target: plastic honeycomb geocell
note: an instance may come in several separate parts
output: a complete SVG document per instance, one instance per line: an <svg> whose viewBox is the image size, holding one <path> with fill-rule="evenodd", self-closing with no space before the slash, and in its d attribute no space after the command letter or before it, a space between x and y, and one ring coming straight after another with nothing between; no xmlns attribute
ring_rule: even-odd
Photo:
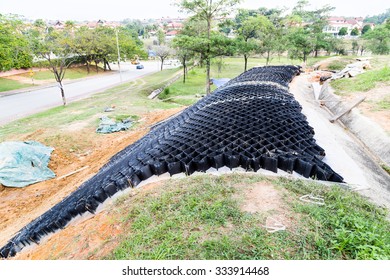
<svg viewBox="0 0 390 280"><path fill-rule="evenodd" d="M301 106L288 91L288 85L294 77L300 73L300 68L296 66L270 66L254 68L236 77L177 116L157 126L144 137L118 153L93 177L84 183L74 192L51 209L20 230L0 251L2 258L13 256L24 247L32 243L38 243L42 237L66 226L73 218L88 211L93 213L99 205L119 191L136 186L153 175L185 173L189 176L196 171L205 171L212 167L217 169L224 166L231 168L241 167L247 170L257 171L261 168L275 172L279 169L289 172L295 171L305 177L321 180L342 182L343 178L321 160L325 155L324 150L318 146L313 138L314 132L301 112Z"/></svg>

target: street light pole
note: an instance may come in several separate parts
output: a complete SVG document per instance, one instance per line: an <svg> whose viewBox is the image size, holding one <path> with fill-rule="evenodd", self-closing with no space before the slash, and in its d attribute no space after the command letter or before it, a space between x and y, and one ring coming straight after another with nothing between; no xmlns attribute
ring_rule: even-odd
<svg viewBox="0 0 390 280"><path fill-rule="evenodd" d="M116 30L116 42L117 46L118 58L118 65L120 76L120 82L122 82L122 75L120 65L120 51L119 46L118 33L118 29L114 29Z"/></svg>

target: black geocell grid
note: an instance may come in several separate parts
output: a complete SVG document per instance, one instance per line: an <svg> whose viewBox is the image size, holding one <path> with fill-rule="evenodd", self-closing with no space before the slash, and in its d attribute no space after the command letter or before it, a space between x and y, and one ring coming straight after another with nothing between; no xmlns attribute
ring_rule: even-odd
<svg viewBox="0 0 390 280"><path fill-rule="evenodd" d="M247 170L257 171L261 168L275 172L279 169L289 172L296 172L306 177L322 180L342 182L343 178L321 161L325 154L323 149L317 145L313 138L314 132L301 112L301 106L288 91L288 85L294 76L301 72L297 66L270 66L254 68L240 75L184 111L178 116L155 127L149 134L112 157L110 161L93 177L81 185L76 191L42 215L20 230L0 251L1 256L5 258L14 255L24 247L32 243L38 243L42 237L66 226L73 218L88 211L94 213L98 205L119 191L136 186L153 175L159 175L168 172L172 175L183 172L189 175L197 171L207 171L210 167L219 168L225 166L232 168L241 167Z"/></svg>

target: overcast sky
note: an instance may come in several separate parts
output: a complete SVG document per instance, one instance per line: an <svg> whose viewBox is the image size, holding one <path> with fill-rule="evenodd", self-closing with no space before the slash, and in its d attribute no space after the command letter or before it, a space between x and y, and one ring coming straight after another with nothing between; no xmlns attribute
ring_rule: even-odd
<svg viewBox="0 0 390 280"><path fill-rule="evenodd" d="M174 0L107 0L103 1L99 0L15 0L0 0L0 14L18 14L30 19L35 19L40 18L44 19L63 20L95 20L99 19L110 20L121 20L127 18L141 19L148 18L175 17L179 15L177 7L172 4L176 1ZM337 8L332 15L353 16L363 16L380 14L390 7L389 0L370 0L366 1L356 0L309 0L313 8L318 8L328 4ZM297 0L288 1L286 0L243 0L240 6L245 8L274 7L285 7L290 8L294 6Z"/></svg>

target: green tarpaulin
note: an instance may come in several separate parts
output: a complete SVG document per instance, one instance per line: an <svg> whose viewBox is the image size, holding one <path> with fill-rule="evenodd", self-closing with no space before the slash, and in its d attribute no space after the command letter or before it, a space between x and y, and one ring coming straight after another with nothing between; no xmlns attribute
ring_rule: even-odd
<svg viewBox="0 0 390 280"><path fill-rule="evenodd" d="M6 142L0 143L0 182L3 186L12 187L23 187L42 181L56 177L55 176L54 172L47 167L49 162L51 153L54 149L43 145L34 141L27 141L25 142Z"/></svg>

